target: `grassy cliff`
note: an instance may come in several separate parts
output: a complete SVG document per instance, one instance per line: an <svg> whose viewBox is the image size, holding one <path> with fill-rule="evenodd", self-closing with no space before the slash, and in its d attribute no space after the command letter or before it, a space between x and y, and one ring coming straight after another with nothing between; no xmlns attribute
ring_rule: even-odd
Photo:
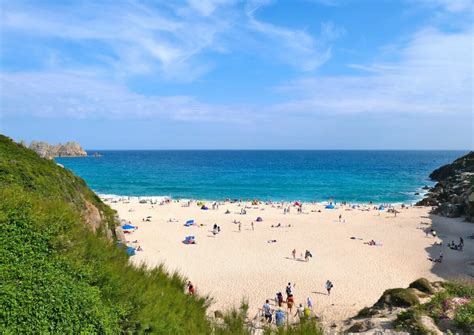
<svg viewBox="0 0 474 335"><path fill-rule="evenodd" d="M114 225L114 212L99 199L87 186L84 181L51 161L41 158L32 151L0 135L0 250L2 261L0 267L0 334L36 333L101 333L106 334L123 333L201 334L210 332L211 327L205 316L206 308L206 299L186 295L183 290L184 282L180 276L167 274L160 268L151 271L130 266L124 251L118 247L110 232Z"/></svg>

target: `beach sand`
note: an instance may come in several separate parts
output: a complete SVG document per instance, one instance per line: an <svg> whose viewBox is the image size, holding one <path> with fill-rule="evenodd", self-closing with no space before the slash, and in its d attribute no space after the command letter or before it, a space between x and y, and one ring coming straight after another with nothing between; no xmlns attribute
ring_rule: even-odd
<svg viewBox="0 0 474 335"><path fill-rule="evenodd" d="M267 298L272 304L276 293L281 291L286 298L285 289L288 282L295 283L293 291L296 304L305 303L307 296L312 298L315 312L326 323L339 322L354 315L362 308L374 304L386 288L405 287L421 276L433 281L472 274L472 266L467 264L474 259L474 240L465 238L474 232L474 225L460 220L429 216L429 208L411 207L404 209L397 205L398 214L375 210L363 210L374 206L368 206L349 210L349 206L326 210L323 204L304 204L302 214L297 213L296 207L291 207L290 214L283 214L283 209L263 204L256 206L234 203L222 203L218 210L201 210L196 203L184 208L185 200L162 205L140 204L137 198L132 198L129 203L106 201L121 217L139 228L131 234L126 234L126 239L131 242L136 240L143 249L130 259L137 264L144 262L148 266L156 266L163 263L169 271L177 271L193 282L199 294L211 296L214 300L208 311L224 310L232 306L238 306L243 298L249 299L249 316L253 318ZM458 241L460 235L464 237L465 247L463 252L451 250L445 245L451 240ZM307 248L313 255L309 262L292 259L291 252L295 247L298 259ZM436 264L428 260L429 256L437 257L440 251L444 252L443 264ZM181 242L189 235L195 235L196 245L186 245ZM325 283L329 279L335 285L329 297L326 293ZM439 237L426 236L424 229L435 228ZM215 222L221 227L221 232L214 237L211 230ZM184 227L184 222L193 218L199 226ZM363 243L373 239L381 246L370 246ZM289 228L271 228L278 223L292 226ZM432 247L433 242L443 240L443 247ZM240 211L245 205L249 206L246 215L241 215ZM241 233L238 227L234 220L242 222ZM141 220L148 216L152 216L150 223ZM258 216L263 217L263 222L255 222ZM173 217L180 222L166 222ZM255 230L250 229L253 220ZM338 222L341 213L343 222ZM228 209L232 214L224 214ZM275 239L276 243L266 243ZM211 209L212 203L206 202Z"/></svg>

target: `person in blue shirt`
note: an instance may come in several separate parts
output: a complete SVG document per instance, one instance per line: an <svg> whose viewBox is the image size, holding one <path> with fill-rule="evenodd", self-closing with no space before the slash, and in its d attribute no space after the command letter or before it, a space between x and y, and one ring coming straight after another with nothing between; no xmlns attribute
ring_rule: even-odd
<svg viewBox="0 0 474 335"><path fill-rule="evenodd" d="M277 326L282 326L284 325L285 317L285 313L280 309L279 308L275 314L275 321Z"/></svg>

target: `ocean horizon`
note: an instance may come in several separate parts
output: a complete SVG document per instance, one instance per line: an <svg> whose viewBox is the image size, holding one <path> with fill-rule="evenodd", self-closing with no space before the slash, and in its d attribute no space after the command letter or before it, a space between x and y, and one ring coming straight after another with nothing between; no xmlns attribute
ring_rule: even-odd
<svg viewBox="0 0 474 335"><path fill-rule="evenodd" d="M56 158L55 161L63 165L84 179L92 189L99 194L123 196L165 196L177 199L204 199L208 200L239 199L253 199L283 201L299 200L320 202L329 200L365 203L414 203L422 197L426 185L431 186L435 182L429 179L429 174L435 169L454 160L466 152L459 150L219 150L88 150L89 157L67 158ZM92 157L95 152L101 153L102 157Z"/></svg>

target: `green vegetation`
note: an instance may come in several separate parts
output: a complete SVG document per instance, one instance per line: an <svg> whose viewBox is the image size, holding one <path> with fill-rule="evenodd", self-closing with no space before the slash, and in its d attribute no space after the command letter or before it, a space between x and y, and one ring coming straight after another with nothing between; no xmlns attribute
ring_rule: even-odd
<svg viewBox="0 0 474 335"><path fill-rule="evenodd" d="M434 290L430 282L425 278L421 278L416 280L409 285L410 288L414 288L422 292L429 294L433 294L434 292Z"/></svg>
<svg viewBox="0 0 474 335"><path fill-rule="evenodd" d="M469 333L474 332L474 286L472 281L450 281L443 284L445 289L434 294L430 301L425 304L415 306L399 314L396 323L397 329L409 331L413 333L426 334L430 333L423 325L420 319L424 316L430 316L437 324L443 319L446 326L448 324L450 329L455 327L462 331Z"/></svg>
<svg viewBox="0 0 474 335"><path fill-rule="evenodd" d="M419 304L419 300L414 290L410 288L406 289L400 288L390 289L385 291L375 306L380 307L388 306L395 307L410 307Z"/></svg>
<svg viewBox="0 0 474 335"><path fill-rule="evenodd" d="M0 249L1 256L0 271L0 334L114 334L121 333L140 334L144 333L163 334L250 334L252 325L247 318L247 304L224 314L222 324L216 321L210 322L205 314L209 301L206 297L191 296L184 293L185 279L177 274L169 274L161 267L152 270L131 266L124 250L113 237L115 225L115 212L107 206L89 189L84 181L52 161L41 158L32 151L0 135ZM266 329L265 333L290 334L323 334L316 320L312 319L280 329ZM91 209L100 215L91 217Z"/></svg>
<svg viewBox="0 0 474 335"><path fill-rule="evenodd" d="M31 151L1 135L0 143L0 240L2 259L0 270L0 301L1 313L0 334L36 333L95 333L144 332L176 334L198 334L209 333L210 325L206 317L206 299L184 294L184 279L177 275L169 275L161 268L150 271L130 266L125 252L112 240L106 237L107 229L114 226L113 218L114 212L100 201L81 179L50 161L41 158ZM84 221L83 216L87 201L101 212L101 227L94 233Z"/></svg>

